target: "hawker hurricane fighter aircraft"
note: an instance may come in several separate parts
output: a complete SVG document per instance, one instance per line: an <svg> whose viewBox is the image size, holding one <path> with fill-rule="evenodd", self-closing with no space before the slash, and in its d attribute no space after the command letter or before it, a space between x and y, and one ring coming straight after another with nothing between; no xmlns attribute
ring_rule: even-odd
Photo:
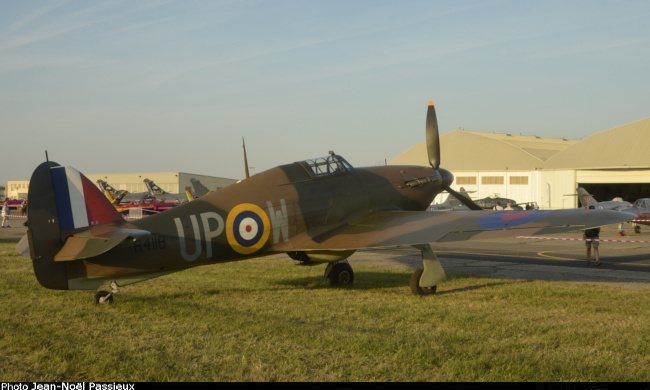
<svg viewBox="0 0 650 390"><path fill-rule="evenodd" d="M346 259L358 249L411 245L421 250L424 268L416 271L411 280L411 290L418 295L434 294L438 284L445 281L446 276L429 243L436 242L556 233L605 225L629 219L625 214L612 211L579 209L548 211L484 211L462 196L473 210L449 212L426 211L436 195L443 191L457 194L450 187L453 181L452 173L439 167L440 153L437 121L434 106L430 102L426 122L427 147L431 166L385 166L354 168L342 157L332 152L325 157L306 160L276 167L162 213L130 222L124 220L101 192L83 175L73 168L47 161L36 168L30 181L28 239L29 249L23 240L17 247L18 252L30 254L38 281L47 288L95 290L110 284L112 291L98 291L95 302L111 302L119 287L193 267L283 253L298 261L314 263L329 263L324 273L333 285L353 284L354 273Z"/></svg>

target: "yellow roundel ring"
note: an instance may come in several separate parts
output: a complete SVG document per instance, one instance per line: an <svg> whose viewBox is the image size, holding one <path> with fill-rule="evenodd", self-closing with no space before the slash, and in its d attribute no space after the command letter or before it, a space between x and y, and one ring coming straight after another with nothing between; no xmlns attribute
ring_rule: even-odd
<svg viewBox="0 0 650 390"><path fill-rule="evenodd" d="M246 203L235 206L229 213L226 222L226 233L228 242L234 251L241 254L251 254L257 251L263 247L267 241L270 233L270 221L266 213L259 206L249 203Z"/></svg>

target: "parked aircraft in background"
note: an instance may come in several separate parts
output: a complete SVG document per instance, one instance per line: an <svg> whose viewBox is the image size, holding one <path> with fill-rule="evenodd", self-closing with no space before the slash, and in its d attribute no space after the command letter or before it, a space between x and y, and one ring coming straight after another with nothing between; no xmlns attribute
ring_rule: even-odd
<svg viewBox="0 0 650 390"><path fill-rule="evenodd" d="M595 209L621 211L633 215L633 219L629 221L633 226L635 233L640 233L642 228L638 225L650 225L650 198L644 198L638 199L633 205L619 197L615 198L610 201L598 201L582 187L578 187L577 192L581 206L587 208L593 205Z"/></svg>
<svg viewBox="0 0 650 390"><path fill-rule="evenodd" d="M494 196L481 199L472 200L468 192L462 187L461 188L456 196L450 194L444 202L439 204L432 204L429 208L430 211L437 210L441 211L444 210L468 210L470 209L466 206L457 198L458 194L462 195L468 200L470 200L480 207L480 209L490 210L494 210L498 202L504 209L509 202L514 210L523 210L521 206L517 205L515 201L511 199L498 197L496 194Z"/></svg>
<svg viewBox="0 0 650 390"><path fill-rule="evenodd" d="M120 204L116 206L118 212L123 215L128 215L131 209L136 208L142 208L142 215L145 216L154 214L171 209L181 204L181 202L175 201L162 201L155 198L145 198L140 200L133 200L128 203L124 204Z"/></svg>
<svg viewBox="0 0 650 390"><path fill-rule="evenodd" d="M187 196L184 194L172 194L165 191L157 185L151 180L145 178L143 181L147 190L146 192L130 193L125 190L116 190L109 184L105 181L101 180L97 180L98 186L115 205L127 203L128 204L135 200L140 201L143 199L156 199L162 202L173 202L177 201L184 202L188 200Z"/></svg>
<svg viewBox="0 0 650 390"><path fill-rule="evenodd" d="M637 210L637 217L629 222L633 223L635 233L640 233L641 231L639 224L646 225L650 226L650 198L640 198L635 201L632 206L634 208Z"/></svg>
<svg viewBox="0 0 650 390"><path fill-rule="evenodd" d="M443 203L435 204L431 204L429 207L429 211L442 211L449 210L447 211L464 210L471 210L452 195L448 195L448 196Z"/></svg>
<svg viewBox="0 0 650 390"><path fill-rule="evenodd" d="M627 208L629 208L633 205L629 202L625 201L620 197L612 199L611 201L598 201L582 187L578 187L577 192L579 201L582 207L588 207L593 205L596 209L609 210L621 210Z"/></svg>
<svg viewBox="0 0 650 390"><path fill-rule="evenodd" d="M191 177L190 182L194 190L195 199L196 198L198 198L213 192L210 190L201 183L198 179L192 178Z"/></svg>
<svg viewBox="0 0 650 390"><path fill-rule="evenodd" d="M473 199L472 201L476 204L483 209L488 210L493 210L498 202L504 209L509 202L512 208L516 210L522 210L523 208L517 204L516 200L500 197L499 197L497 193L492 196L487 197L480 199ZM469 194L461 187L460 193L468 198L469 198Z"/></svg>
<svg viewBox="0 0 650 390"><path fill-rule="evenodd" d="M431 204L428 211L442 211L447 210L451 211L458 210L471 210L467 206L454 196L452 194L448 194L448 195L444 202L437 204ZM465 194L464 188L461 188L460 193ZM470 199L468 195L466 199Z"/></svg>
<svg viewBox="0 0 650 390"><path fill-rule="evenodd" d="M144 179L143 181L149 192L150 198L154 198L159 201L170 202L186 202L189 200L186 194L176 194L165 191L154 183L153 181L148 179Z"/></svg>
<svg viewBox="0 0 650 390"><path fill-rule="evenodd" d="M637 208L640 209L650 210L650 198L640 198L635 201L632 206Z"/></svg>
<svg viewBox="0 0 650 390"><path fill-rule="evenodd" d="M144 198L148 198L152 196L149 191L144 192L130 193L125 190L117 190L104 180L98 179L97 183L99 187L106 195L112 202L113 204L128 203L133 200L139 200Z"/></svg>
<svg viewBox="0 0 650 390"><path fill-rule="evenodd" d="M325 274L332 285L351 285L355 274L346 259L358 249L411 245L421 250L424 267L414 272L410 283L411 291L417 295L435 294L438 285L446 280L446 275L429 243L564 232L605 225L629 219L626 214L615 211L574 209L567 210L483 211L468 199L464 204L473 210L450 212L425 211L435 196L444 191L457 194L451 187L454 175L440 167L440 147L435 109L431 101L427 112L426 135L430 167L404 166L383 166L355 168L342 157L331 152L328 156L301 161L273 168L203 197L176 207L166 212L130 222L125 221L99 190L83 175L73 168L46 161L36 168L31 179L28 235L16 246L19 253L29 252L37 280L46 288L95 290L109 284L112 291L100 291L95 295L96 302L111 302L119 287L197 266L240 260L272 254L286 253L295 260L311 263L328 263Z"/></svg>
<svg viewBox="0 0 650 390"><path fill-rule="evenodd" d="M0 207L6 202L8 203L8 207L15 210L20 209L24 200L25 199L12 199L6 198L1 201L0 202Z"/></svg>

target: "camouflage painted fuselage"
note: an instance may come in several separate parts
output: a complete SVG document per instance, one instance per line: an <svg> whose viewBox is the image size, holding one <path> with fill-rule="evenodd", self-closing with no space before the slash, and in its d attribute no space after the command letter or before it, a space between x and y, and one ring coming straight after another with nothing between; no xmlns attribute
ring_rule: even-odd
<svg viewBox="0 0 650 390"><path fill-rule="evenodd" d="M436 171L427 167L397 166L351 169L315 178L300 162L274 168L196 200L155 215L131 222L114 222L108 225L150 232L142 237L127 239L103 254L91 258L69 261L53 261L54 257L69 237L78 231L55 231L48 228L56 224L57 212L50 198L30 206L30 240L39 244L30 246L37 278L45 287L59 289L95 289L113 280L124 285L200 265L238 260L291 250L291 237L306 235L315 241L334 233L355 219L378 211L397 210L425 210L441 188L443 180L452 181L450 174L443 170ZM32 183L47 187L47 175L44 167L42 173L35 172ZM48 188L35 188L34 192L48 193ZM38 221L52 221L44 225Z"/></svg>

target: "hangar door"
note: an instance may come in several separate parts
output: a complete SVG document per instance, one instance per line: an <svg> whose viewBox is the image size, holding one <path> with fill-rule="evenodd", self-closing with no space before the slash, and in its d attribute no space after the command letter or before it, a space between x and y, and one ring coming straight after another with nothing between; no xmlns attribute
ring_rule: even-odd
<svg viewBox="0 0 650 390"><path fill-rule="evenodd" d="M601 201L611 200L616 197L621 197L626 201L633 202L637 199L650 197L650 170L585 170L577 171L576 182L594 196L596 200Z"/></svg>

